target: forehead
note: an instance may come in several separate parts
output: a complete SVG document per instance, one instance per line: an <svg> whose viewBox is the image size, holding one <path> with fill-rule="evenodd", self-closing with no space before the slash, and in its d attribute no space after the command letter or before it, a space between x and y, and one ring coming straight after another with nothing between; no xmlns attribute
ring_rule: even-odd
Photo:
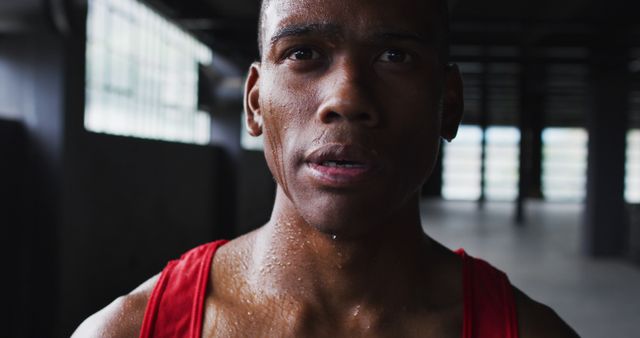
<svg viewBox="0 0 640 338"><path fill-rule="evenodd" d="M365 34L374 30L382 30L387 29L407 31L414 31L422 35L431 36L436 29L437 9L434 0L398 0L394 1L382 0L270 0L263 14L263 37L268 42L273 34L287 26L305 24L322 24L338 27L342 33L351 34Z"/></svg>

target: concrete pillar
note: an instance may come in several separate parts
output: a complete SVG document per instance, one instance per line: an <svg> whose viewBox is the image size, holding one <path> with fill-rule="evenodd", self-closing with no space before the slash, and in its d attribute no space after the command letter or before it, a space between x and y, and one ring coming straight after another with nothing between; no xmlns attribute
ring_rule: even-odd
<svg viewBox="0 0 640 338"><path fill-rule="evenodd" d="M22 196L13 196L13 203L20 205L17 216L20 221L6 227L21 226L7 233L12 259L19 263L18 270L11 270L11 278L20 284L19 288L10 290L15 294L7 301L12 310L12 326L21 326L12 332L11 327L3 329L12 337L55 337L55 315L58 309L57 276L57 233L60 223L59 207L62 196L60 187L64 137L65 53L64 42L57 34L49 33L7 35L0 41L0 61L11 72L5 72L8 77L0 79L10 86L9 105L5 100L4 107L9 107L11 116L22 125L24 142L20 150L24 153L20 187ZM32 306L34 304L48 304L44 307Z"/></svg>
<svg viewBox="0 0 640 338"><path fill-rule="evenodd" d="M478 202L479 208L483 208L486 201L486 190L487 182L486 184L487 160L487 129L490 125L489 88L489 64L487 52L487 48L484 47L482 59L481 87L480 110L480 126L482 130L481 147L481 157L480 164L481 162L480 175L480 189L481 193Z"/></svg>
<svg viewBox="0 0 640 338"><path fill-rule="evenodd" d="M586 207L584 222L584 250L589 254L595 256L611 256L621 255L625 252L628 232L624 195L626 132L628 123L630 76L628 69L628 49L624 38L625 29L615 33L610 31L600 37L592 48L590 71L590 111L588 112L587 123L589 133Z"/></svg>
<svg viewBox="0 0 640 338"><path fill-rule="evenodd" d="M526 220L526 198L533 196L539 196L541 165L541 134L543 119L543 85L545 80L543 64L533 58L531 47L524 47L522 53L522 59L520 77L520 114L519 119L520 137L519 174L518 196L516 202L516 211L515 216L517 224L524 224Z"/></svg>

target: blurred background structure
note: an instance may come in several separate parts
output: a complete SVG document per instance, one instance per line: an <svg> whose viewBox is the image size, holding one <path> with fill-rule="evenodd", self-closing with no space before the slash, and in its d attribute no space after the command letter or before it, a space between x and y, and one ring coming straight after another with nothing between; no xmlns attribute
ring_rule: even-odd
<svg viewBox="0 0 640 338"><path fill-rule="evenodd" d="M0 0L0 215L3 297L0 324L3 337L67 337L84 318L161 270L166 262L195 245L219 238L231 238L255 228L267 221L276 188L260 151L260 140L251 139L243 132L241 91L245 70L256 57L258 0ZM484 257L506 271L525 292L553 306L583 337L630 337L637 333L636 322L640 313L640 14L640 3L621 0L522 0L449 0L452 19L452 61L459 63L465 78L466 114L458 139L443 146L440 163L424 190L424 222L426 231L452 248L463 246L474 256Z"/></svg>

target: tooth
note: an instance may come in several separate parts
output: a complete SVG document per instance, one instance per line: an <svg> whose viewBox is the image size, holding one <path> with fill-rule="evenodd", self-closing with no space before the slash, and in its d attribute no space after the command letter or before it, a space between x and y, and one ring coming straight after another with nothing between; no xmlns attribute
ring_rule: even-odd
<svg viewBox="0 0 640 338"><path fill-rule="evenodd" d="M361 168L364 166L363 165L359 163L355 163L344 161L325 161L320 164L323 166L334 168L338 167L339 168Z"/></svg>
<svg viewBox="0 0 640 338"><path fill-rule="evenodd" d="M325 164L326 166L331 167L337 167L337 163L332 161L326 161Z"/></svg>

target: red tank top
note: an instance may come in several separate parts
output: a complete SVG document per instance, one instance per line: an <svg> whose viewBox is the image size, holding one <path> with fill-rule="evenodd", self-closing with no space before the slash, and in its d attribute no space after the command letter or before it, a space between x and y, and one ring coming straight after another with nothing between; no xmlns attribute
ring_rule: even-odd
<svg viewBox="0 0 640 338"><path fill-rule="evenodd" d="M228 241L216 241L195 248L184 254L180 259L169 262L163 271L150 297L144 316L140 338L201 338L204 302L213 255L217 249ZM462 249L455 252L463 258L463 282L464 294L462 338L518 338L518 328L515 302L511 285L506 275L486 262L469 256Z"/></svg>

